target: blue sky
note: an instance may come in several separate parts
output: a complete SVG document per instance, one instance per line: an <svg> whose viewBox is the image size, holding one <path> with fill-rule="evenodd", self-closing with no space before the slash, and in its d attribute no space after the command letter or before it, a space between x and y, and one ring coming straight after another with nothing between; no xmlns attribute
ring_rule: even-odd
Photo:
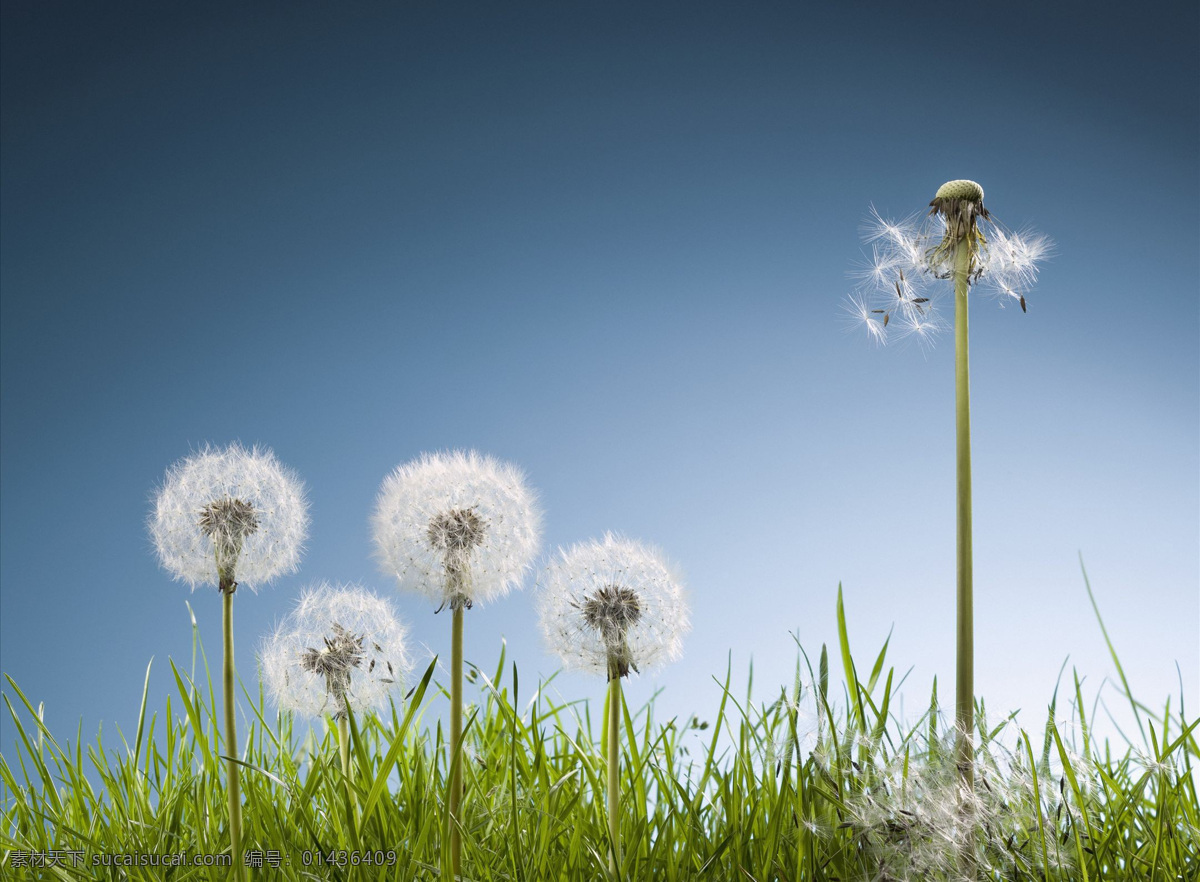
<svg viewBox="0 0 1200 882"><path fill-rule="evenodd" d="M149 707L161 709L172 686L166 659L189 660L191 602L211 658L220 650L217 592L190 592L157 567L144 527L153 491L170 464L206 442L266 444L308 484L314 523L301 573L236 600L237 658L242 677L254 683L256 644L312 581L359 581L394 598L420 644L447 655L450 622L417 596L400 596L372 562L368 520L382 477L424 450L471 447L520 464L542 496L547 550L614 530L661 546L686 572L695 621L681 663L627 687L631 703L662 687L662 714L714 713L728 657L742 683L752 658L761 697L791 679L797 634L811 656L836 639L834 601L841 581L856 650L870 661L888 634L910 717L924 710L933 676L952 695L954 564L953 346L875 348L842 327L869 205L895 217L923 210L941 182L966 176L984 185L990 210L1011 227L1034 226L1057 242L1025 313L977 299L972 312L977 688L994 715L1020 708L1026 726L1039 727L1064 658L1081 673L1089 700L1115 672L1079 575L1081 553L1135 694L1152 707L1200 704L1200 357L1197 7L1193 3L1129 4L865 4L817 9L796 4L346 4L167 5L6 2L3 7L0 292L0 664L64 736L134 726L145 665L154 656ZM558 669L541 644L529 590L467 615L467 658L491 667L504 637L526 683ZM600 695L602 683L565 674L555 682L562 696ZM1104 685L1105 702L1125 722L1118 693Z"/></svg>

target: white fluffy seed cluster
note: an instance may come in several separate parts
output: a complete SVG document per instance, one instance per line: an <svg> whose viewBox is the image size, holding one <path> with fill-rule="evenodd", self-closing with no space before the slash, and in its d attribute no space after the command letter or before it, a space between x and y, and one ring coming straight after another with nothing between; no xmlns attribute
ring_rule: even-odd
<svg viewBox="0 0 1200 882"><path fill-rule="evenodd" d="M1079 818L1066 817L1077 810L1067 802L1048 768L1040 771L1041 788L1035 788L1034 774L1019 758L1006 760L1007 768L998 767L995 758L982 754L976 758L976 781L973 791L963 787L955 762L953 731L943 744L935 742L923 757L899 755L883 768L873 772L868 786L851 793L846 800L846 825L854 834L861 852L880 872L880 878L920 882L973 882L976 878L1006 876L1018 867L1022 878L1073 877L1075 860L1073 847L1053 832L1062 823L1079 823ZM974 853L979 875L965 871L959 858L965 848ZM1036 831L1048 828L1046 853Z"/></svg>
<svg viewBox="0 0 1200 882"><path fill-rule="evenodd" d="M612 596L616 592L636 599L636 616L623 616L624 623L633 618L622 635L625 645L619 648L632 668L641 672L677 659L682 653L682 638L690 628L689 611L680 576L660 552L639 542L608 534L601 540L581 543L560 551L545 567L538 580L538 602L541 628L548 643L567 668L608 675L614 649L612 636L597 618L596 597Z"/></svg>
<svg viewBox="0 0 1200 882"><path fill-rule="evenodd" d="M541 544L541 513L520 469L474 451L426 454L397 468L381 485L373 518L373 535L382 571L397 578L401 588L422 593L441 605L461 601L471 605L493 601L519 586Z"/></svg>
<svg viewBox="0 0 1200 882"><path fill-rule="evenodd" d="M936 282L952 276L951 252L938 247L946 237L947 221L940 212L922 219L915 216L899 221L885 219L873 208L864 229L864 239L872 248L870 259L864 267L853 274L861 281L857 291L848 297L846 309L853 327L864 328L872 342L883 344L893 335L915 339L922 345L930 345L937 333L950 327L940 313L942 301L953 295L953 286ZM995 295L1001 304L1015 303L1025 310L1025 295L1037 281L1039 263L1049 255L1053 246L1048 237L1030 231L1010 232L986 215L976 219L981 236L974 253L970 278L973 289Z"/></svg>
<svg viewBox="0 0 1200 882"><path fill-rule="evenodd" d="M209 446L171 466L157 494L148 526L161 565L179 580L187 582L193 589L198 585L219 585L218 550L232 546L213 526L213 511L235 511L243 526L233 545L237 559L222 564L231 567L238 583L254 589L280 575L297 571L309 520L302 481L277 461L271 449L246 448L236 443L223 448Z"/></svg>
<svg viewBox="0 0 1200 882"><path fill-rule="evenodd" d="M387 709L389 696L399 702L405 678L412 668L406 645L407 629L398 618L390 602L357 585L332 585L323 583L305 591L296 607L276 628L259 650L263 678L278 708L312 716Z"/></svg>

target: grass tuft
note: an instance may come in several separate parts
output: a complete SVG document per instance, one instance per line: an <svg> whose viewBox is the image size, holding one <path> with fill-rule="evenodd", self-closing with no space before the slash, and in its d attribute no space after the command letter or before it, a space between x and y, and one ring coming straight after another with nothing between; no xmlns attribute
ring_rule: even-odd
<svg viewBox="0 0 1200 882"><path fill-rule="evenodd" d="M961 879L960 850L973 852L979 880L1194 880L1200 876L1200 804L1196 792L1197 725L1169 703L1161 714L1128 696L1147 734L1119 750L1092 740L1077 675L1073 684L1078 723L1065 732L1056 717L1057 690L1043 729L1026 733L1010 717L989 725L982 701L975 707L975 790L964 791L955 772L955 730L941 718L935 681L928 710L916 723L904 724L891 712L900 685L882 647L863 682L851 652L844 610L838 603L839 652L848 681L842 702L830 699L828 653L823 645L815 674L802 648L794 680L762 702L734 687L731 668L719 682L722 697L713 717L658 721L653 701L635 710L621 702L621 861L610 868L603 711L586 702L551 700L546 681L522 695L516 666L502 656L493 673L468 665L467 680L476 690L463 716L462 878L476 880L746 880L792 882ZM134 743L74 740L61 745L41 722L37 709L10 677L3 698L18 735L13 750L0 756L0 876L6 879L226 880L231 841L214 688L195 677L196 638L191 675L170 662L176 688L162 713L148 716L145 681ZM448 690L434 680L435 659L401 706L354 718L349 728L352 799L346 796L336 727L298 732L290 714L268 711L262 695L242 691L247 730L242 754L243 846L253 877L290 880L445 879L446 802L452 770L446 734L434 718L444 710Z"/></svg>

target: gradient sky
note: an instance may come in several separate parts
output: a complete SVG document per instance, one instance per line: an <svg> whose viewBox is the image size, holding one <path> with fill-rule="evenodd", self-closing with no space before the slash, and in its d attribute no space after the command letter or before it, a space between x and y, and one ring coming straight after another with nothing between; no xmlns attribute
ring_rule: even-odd
<svg viewBox="0 0 1200 882"><path fill-rule="evenodd" d="M870 662L888 634L910 719L927 707L932 677L952 696L955 555L953 345L874 347L842 321L869 205L892 217L922 211L941 182L966 176L983 184L992 213L1014 229L1030 224L1057 242L1025 313L977 299L972 314L977 690L995 717L1014 709L1037 730L1065 659L1126 725L1112 661L1085 595L1080 553L1136 696L1152 707L1200 706L1200 218L1200 23L1195 2L943 4L281 4L4 2L2 26L0 662L63 738L134 728L145 665L154 657L149 708L161 711L173 686L166 660L190 661L190 600L211 660L220 657L220 602L215 590L189 591L157 566L144 526L153 492L170 464L206 442L269 445L308 485L314 524L301 572L235 601L238 670L253 685L256 644L312 581L359 581L394 598L418 642L448 657L450 620L417 596L400 596L372 560L368 521L382 477L422 451L472 447L521 465L542 497L547 550L614 530L661 546L685 571L695 619L682 662L626 688L631 704L662 688L661 713L712 716L728 657L742 686L753 658L757 694L766 699L792 677L797 635L811 656L836 643L835 596L841 581L859 663ZM527 684L553 673L528 590L467 615L467 660L493 667L504 636ZM555 683L565 698L602 694L596 678L563 675ZM0 750L16 737L5 714Z"/></svg>

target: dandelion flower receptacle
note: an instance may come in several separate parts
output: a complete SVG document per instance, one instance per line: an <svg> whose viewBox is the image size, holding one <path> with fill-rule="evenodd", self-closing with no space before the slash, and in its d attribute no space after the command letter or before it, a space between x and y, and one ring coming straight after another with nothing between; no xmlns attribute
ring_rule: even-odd
<svg viewBox="0 0 1200 882"><path fill-rule="evenodd" d="M608 683L605 744L607 755L607 806L611 847L609 868L615 871L621 864L619 797L619 737L622 708L621 679L680 657L683 636L690 627L688 610L680 576L659 552L642 544L608 534L601 540L578 544L561 552L549 562L539 580L539 609L541 626L547 641L568 668L606 675Z"/></svg>
<svg viewBox="0 0 1200 882"><path fill-rule="evenodd" d="M460 809L462 794L461 760L463 639L465 609L499 598L520 585L540 545L541 517L535 497L518 468L472 451L426 454L397 468L382 483L373 518L373 533L378 557L384 572L396 577L401 588L424 594L437 604L437 611L449 607L452 613L450 751L451 775L447 811L450 869L457 876L461 864Z"/></svg>
<svg viewBox="0 0 1200 882"><path fill-rule="evenodd" d="M252 588L297 569L308 527L308 513L302 483L267 450L243 447L236 443L225 448L208 447L172 466L157 494L148 526L161 564L178 579L192 585L215 585L222 595L223 687L231 845L235 868L240 875L241 818L234 705L235 677L232 614L233 596L240 583Z"/></svg>

